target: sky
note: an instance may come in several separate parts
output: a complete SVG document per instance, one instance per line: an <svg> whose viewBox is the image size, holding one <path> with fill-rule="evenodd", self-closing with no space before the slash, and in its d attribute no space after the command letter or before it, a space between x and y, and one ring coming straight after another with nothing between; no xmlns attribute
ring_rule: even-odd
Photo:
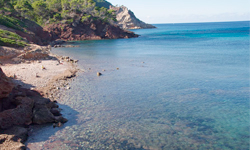
<svg viewBox="0 0 250 150"><path fill-rule="evenodd" d="M243 21L250 20L250 0L106 0L115 5L123 5L127 7L134 12L137 18L147 23L178 23L199 22L209 22L232 21Z"/></svg>

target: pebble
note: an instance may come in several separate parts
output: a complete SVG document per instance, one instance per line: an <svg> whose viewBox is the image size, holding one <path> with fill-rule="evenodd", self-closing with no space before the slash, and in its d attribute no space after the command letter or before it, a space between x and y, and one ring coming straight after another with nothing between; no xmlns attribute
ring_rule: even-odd
<svg viewBox="0 0 250 150"><path fill-rule="evenodd" d="M70 87L67 87L67 89L70 89Z"/></svg>
<svg viewBox="0 0 250 150"><path fill-rule="evenodd" d="M103 75L101 74L103 73L97 72L97 76Z"/></svg>

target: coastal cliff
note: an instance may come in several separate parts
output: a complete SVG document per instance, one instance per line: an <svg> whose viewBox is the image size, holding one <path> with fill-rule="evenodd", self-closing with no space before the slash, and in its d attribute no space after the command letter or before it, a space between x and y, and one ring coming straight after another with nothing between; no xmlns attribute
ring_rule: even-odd
<svg viewBox="0 0 250 150"><path fill-rule="evenodd" d="M60 39L65 41L82 40L93 40L108 39L129 38L138 37L138 35L133 33L133 32L120 29L117 25L112 25L108 23L100 21L86 22L82 22L78 20L79 21L75 20L72 24L66 24L60 23L54 24L50 24L44 27L44 30L50 33L51 33L52 40L53 39Z"/></svg>
<svg viewBox="0 0 250 150"><path fill-rule="evenodd" d="M99 7L103 7L110 10L114 10L115 11L116 19L113 23L119 26L120 28L125 29L141 29L152 28L156 28L155 26L148 24L138 19L132 11L127 8L128 7L123 6L117 7L119 6L113 6L112 4L105 0L93 0L95 1L97 6Z"/></svg>
<svg viewBox="0 0 250 150"><path fill-rule="evenodd" d="M115 23L123 29L139 29L152 28L156 28L155 26L148 24L147 24L144 22L138 19L132 11L127 8L128 7L122 6L118 7L110 6L110 9L115 10L116 14L117 23L116 21Z"/></svg>

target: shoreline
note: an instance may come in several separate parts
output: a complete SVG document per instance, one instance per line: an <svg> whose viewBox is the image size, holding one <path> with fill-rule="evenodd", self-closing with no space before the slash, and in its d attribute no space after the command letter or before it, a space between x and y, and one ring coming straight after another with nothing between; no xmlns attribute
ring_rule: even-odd
<svg viewBox="0 0 250 150"><path fill-rule="evenodd" d="M68 120L60 113L61 109L56 103L61 101L59 98L63 91L60 89L70 90L70 84L78 71L76 61L64 56L57 56L50 52L51 48L50 46L41 46L33 44L30 47L21 49L17 49L8 47L0 47L0 67L6 76L10 78L12 83L14 86L13 90L17 93L9 93L14 96L13 100L17 99L15 94L18 93L24 98L29 99L29 92L32 96L36 95L30 104L32 106L30 115L34 117L29 117L29 122L22 123L14 121L13 125L6 126L6 128L0 127L0 141L1 139L0 149L19 149L26 148L24 144L28 137L29 125L51 123L51 126L56 127L62 126ZM3 120L13 112L22 105L22 103L14 108L4 109L0 108L0 126L3 122ZM0 106L6 102L0 100ZM13 141L13 138L18 138L18 141ZM10 120L10 125L14 120ZM24 115L22 117L27 120ZM40 118L36 117L40 115Z"/></svg>

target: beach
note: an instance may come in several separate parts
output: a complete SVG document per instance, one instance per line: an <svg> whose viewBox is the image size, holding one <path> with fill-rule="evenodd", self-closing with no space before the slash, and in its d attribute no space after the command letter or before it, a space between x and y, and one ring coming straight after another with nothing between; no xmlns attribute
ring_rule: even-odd
<svg viewBox="0 0 250 150"><path fill-rule="evenodd" d="M34 124L38 124L51 123L51 127L58 127L63 125L68 120L60 114L61 108L58 108L58 104L62 89L68 90L70 88L69 84L76 75L77 69L76 61L64 56L64 57L53 55L50 51L50 47L44 47L33 44L32 45L23 49L18 49L5 47L1 47L1 54L2 54L0 67L6 76L10 78L10 83L14 85L14 87L8 98L1 103L1 128L6 128L6 130L1 130L0 138L3 142L0 147L2 149L16 149L26 147L23 145L30 131L29 125ZM18 109L22 107L27 108L27 110ZM11 140L14 138L20 139L16 141ZM7 108L6 103L9 103L9 108ZM23 118L19 120L16 117ZM19 113L20 111L25 113ZM25 115L20 117L19 115ZM16 108L12 108L16 106ZM7 118L11 117L11 119Z"/></svg>

